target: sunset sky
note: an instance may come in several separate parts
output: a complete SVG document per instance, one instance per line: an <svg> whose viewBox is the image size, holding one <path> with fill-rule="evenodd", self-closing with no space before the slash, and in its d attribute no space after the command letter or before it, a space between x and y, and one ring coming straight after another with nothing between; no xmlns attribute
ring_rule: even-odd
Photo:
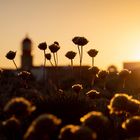
<svg viewBox="0 0 140 140"><path fill-rule="evenodd" d="M59 52L59 65L69 65L69 60L65 57L65 53L70 50L77 51L77 47L73 44L72 39L75 36L83 36L87 38L89 42L84 48L84 53L83 64L87 65L91 65L91 60L87 53L88 50L92 48L98 50L99 52L95 59L95 63L99 68L104 69L113 64L121 68L124 61L140 61L140 0L0 0L0 68L14 68L13 63L9 61L5 58L5 54L10 50L17 51L17 55L15 60L20 68L21 45L21 41L27 34L32 39L33 43L33 49L34 65L39 66L43 64L43 52L38 49L37 45L41 42L47 41L48 46L55 41L59 41L61 48ZM79 64L79 59L77 54L74 64ZM49 62L46 64L49 65Z"/></svg>

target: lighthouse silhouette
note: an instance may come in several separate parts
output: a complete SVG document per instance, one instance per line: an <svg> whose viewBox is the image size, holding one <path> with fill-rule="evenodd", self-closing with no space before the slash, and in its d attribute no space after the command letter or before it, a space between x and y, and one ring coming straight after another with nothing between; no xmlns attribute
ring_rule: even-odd
<svg viewBox="0 0 140 140"><path fill-rule="evenodd" d="M27 36L26 36L21 43L21 48L22 46L21 51L22 49L21 62L21 68L24 70L30 70L32 68L33 64L32 48L32 43L31 39Z"/></svg>

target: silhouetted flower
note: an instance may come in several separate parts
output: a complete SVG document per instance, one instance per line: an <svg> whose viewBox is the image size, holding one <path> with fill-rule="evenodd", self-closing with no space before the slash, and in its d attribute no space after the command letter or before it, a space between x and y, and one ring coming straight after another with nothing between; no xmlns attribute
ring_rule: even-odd
<svg viewBox="0 0 140 140"><path fill-rule="evenodd" d="M124 112L129 113L138 113L140 105L140 102L138 100L134 99L131 98L133 97L126 94L118 93L120 94L115 94L113 98L111 100L109 105L108 106L109 110L110 108L110 113L120 114Z"/></svg>
<svg viewBox="0 0 140 140"><path fill-rule="evenodd" d="M99 92L96 90L93 89L89 91L86 93L86 96L90 97L92 99L96 99L101 97L100 92Z"/></svg>
<svg viewBox="0 0 140 140"><path fill-rule="evenodd" d="M28 100L22 97L17 97L12 99L5 105L4 110L7 114L8 114L12 116L12 115L16 115L14 116L19 119L22 118L23 118L31 114L36 108L36 107L31 104Z"/></svg>
<svg viewBox="0 0 140 140"><path fill-rule="evenodd" d="M42 50L46 50L47 49L47 45L46 42L42 42L44 43L40 43L38 46L39 49Z"/></svg>
<svg viewBox="0 0 140 140"><path fill-rule="evenodd" d="M100 70L102 71L99 71L98 76L100 79L104 79L108 76L108 72L104 70Z"/></svg>
<svg viewBox="0 0 140 140"><path fill-rule="evenodd" d="M74 58L76 55L76 53L72 51L68 51L65 55L66 57L70 59L74 59Z"/></svg>
<svg viewBox="0 0 140 140"><path fill-rule="evenodd" d="M31 77L31 73L27 71L23 71L19 73L18 74L18 75L21 79L26 80L30 79Z"/></svg>
<svg viewBox="0 0 140 140"><path fill-rule="evenodd" d="M80 84L74 84L72 87L72 88L76 93L80 93L80 92L83 88L84 87Z"/></svg>
<svg viewBox="0 0 140 140"><path fill-rule="evenodd" d="M140 116L133 116L127 119L127 120L122 123L122 127L127 133L130 137L139 137L140 135L139 131L140 129Z"/></svg>
<svg viewBox="0 0 140 140"><path fill-rule="evenodd" d="M77 36L72 39L73 43L77 45L82 46L86 45L88 42L88 40L84 37L79 37Z"/></svg>
<svg viewBox="0 0 140 140"><path fill-rule="evenodd" d="M99 52L95 49L91 49L86 53L88 53L90 57L95 57L98 53Z"/></svg>
<svg viewBox="0 0 140 140"><path fill-rule="evenodd" d="M50 136L52 136L56 130L57 127L59 127L57 126L61 124L61 119L60 119L55 116L51 114L43 114L41 115L34 120L27 130L27 131L24 136L24 140L35 140L39 139L44 140L48 140Z"/></svg>
<svg viewBox="0 0 140 140"><path fill-rule="evenodd" d="M55 43L51 45L50 44L49 48L52 53L56 53L60 48L60 46Z"/></svg>
<svg viewBox="0 0 140 140"><path fill-rule="evenodd" d="M16 52L10 51L6 54L6 58L10 60L13 60L15 58L16 54Z"/></svg>
<svg viewBox="0 0 140 140"><path fill-rule="evenodd" d="M54 41L54 44L58 45L60 44L56 41Z"/></svg>
<svg viewBox="0 0 140 140"><path fill-rule="evenodd" d="M128 77L131 73L132 72L126 69L123 69L119 74L120 78L124 79L128 78Z"/></svg>
<svg viewBox="0 0 140 140"><path fill-rule="evenodd" d="M99 70L99 68L95 66L94 66L92 67L91 67L88 69L91 73L95 75L98 74Z"/></svg>
<svg viewBox="0 0 140 140"><path fill-rule="evenodd" d="M51 54L50 53L47 53L46 52L45 57L47 60L51 60Z"/></svg>
<svg viewBox="0 0 140 140"><path fill-rule="evenodd" d="M16 56L16 52L10 51L6 54L6 58L13 61L14 64L18 72L18 68L14 60L15 56Z"/></svg>

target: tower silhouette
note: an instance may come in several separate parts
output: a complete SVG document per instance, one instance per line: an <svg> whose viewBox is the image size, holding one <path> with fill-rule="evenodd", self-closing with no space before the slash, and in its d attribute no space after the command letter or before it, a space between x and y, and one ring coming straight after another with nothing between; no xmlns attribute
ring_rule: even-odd
<svg viewBox="0 0 140 140"><path fill-rule="evenodd" d="M24 70L30 70L32 66L33 57L32 56L32 43L31 39L30 39L27 37L24 38L26 39L23 39L21 46L22 47L21 51L22 49L21 62L21 68Z"/></svg>

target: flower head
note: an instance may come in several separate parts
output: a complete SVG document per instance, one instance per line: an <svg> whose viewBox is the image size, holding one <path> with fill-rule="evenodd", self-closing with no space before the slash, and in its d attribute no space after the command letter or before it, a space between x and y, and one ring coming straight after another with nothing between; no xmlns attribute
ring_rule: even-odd
<svg viewBox="0 0 140 140"><path fill-rule="evenodd" d="M39 44L38 47L40 50L46 50L47 49L47 45L46 42L43 42Z"/></svg>
<svg viewBox="0 0 140 140"><path fill-rule="evenodd" d="M91 49L86 53L88 53L90 57L95 57L98 53L99 52L95 49Z"/></svg>
<svg viewBox="0 0 140 140"><path fill-rule="evenodd" d="M99 69L99 68L95 66L91 67L88 69L91 73L96 75L97 73L98 75Z"/></svg>
<svg viewBox="0 0 140 140"><path fill-rule="evenodd" d="M73 90L77 93L79 93L83 88L84 87L80 84L74 84L72 87Z"/></svg>
<svg viewBox="0 0 140 140"><path fill-rule="evenodd" d="M47 53L46 52L45 57L47 60L51 60L51 54L50 53Z"/></svg>
<svg viewBox="0 0 140 140"><path fill-rule="evenodd" d="M90 97L92 99L100 98L101 97L100 92L97 91L93 89L93 90L88 91L86 94L86 96Z"/></svg>
<svg viewBox="0 0 140 140"><path fill-rule="evenodd" d="M49 46L49 48L52 53L56 53L60 48L61 47L57 44L59 43L54 42L56 43L53 43L53 44Z"/></svg>
<svg viewBox="0 0 140 140"><path fill-rule="evenodd" d="M27 140L31 138L34 139L49 140L49 136L52 136L53 134L56 130L57 126L61 124L61 119L60 119L55 116L51 114L42 114L33 121L27 130L27 131L24 136L24 139L28 139Z"/></svg>
<svg viewBox="0 0 140 140"><path fill-rule="evenodd" d="M131 98L133 97L126 94L122 93L124 94L120 93L122 94L118 93L120 94L115 94L115 95L111 100L109 105L108 106L109 110L110 108L110 113L120 114L124 112L131 113L135 113L139 111L140 102L138 100L134 99Z"/></svg>
<svg viewBox="0 0 140 140"><path fill-rule="evenodd" d="M6 54L6 58L10 60L13 60L15 58L16 54L16 52L10 51Z"/></svg>
<svg viewBox="0 0 140 140"><path fill-rule="evenodd" d="M73 43L77 45L82 46L86 45L88 42L88 41L85 37L81 37L77 36L72 39Z"/></svg>
<svg viewBox="0 0 140 140"><path fill-rule="evenodd" d="M65 56L69 59L71 59L71 60L75 58L76 54L76 53L72 51L68 51Z"/></svg>
<svg viewBox="0 0 140 140"><path fill-rule="evenodd" d="M27 80L31 78L31 73L27 71L23 71L19 73L18 76L22 78L20 79Z"/></svg>
<svg viewBox="0 0 140 140"><path fill-rule="evenodd" d="M23 118L27 116L31 113L37 108L31 104L28 100L22 97L17 97L12 99L5 105L4 110L7 114L8 114L12 116L13 115L17 117L18 118Z"/></svg>
<svg viewBox="0 0 140 140"><path fill-rule="evenodd" d="M139 131L140 129L140 116L133 116L131 117L127 119L125 119L127 120L122 123L122 127L127 133L128 134L132 137L139 137L140 135Z"/></svg>
<svg viewBox="0 0 140 140"><path fill-rule="evenodd" d="M126 69L123 69L119 74L120 78L124 79L128 78L128 77L131 73L132 72Z"/></svg>
<svg viewBox="0 0 140 140"><path fill-rule="evenodd" d="M108 76L108 72L104 70L100 71L99 70L98 76L100 79L104 79Z"/></svg>

